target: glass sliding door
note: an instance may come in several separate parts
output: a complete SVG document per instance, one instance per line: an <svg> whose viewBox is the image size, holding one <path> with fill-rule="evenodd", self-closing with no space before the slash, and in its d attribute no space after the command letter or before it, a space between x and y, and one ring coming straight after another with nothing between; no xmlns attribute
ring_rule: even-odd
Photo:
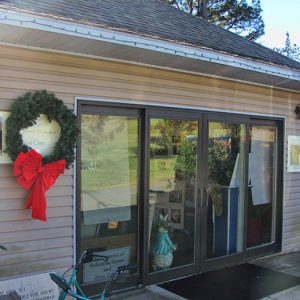
<svg viewBox="0 0 300 300"><path fill-rule="evenodd" d="M208 125L207 165L207 199L206 203L207 209L206 244L206 259L219 257L241 252L243 251L244 231L244 203L245 199L244 194L245 189L244 185L245 179L245 159L246 127L244 124L232 123L227 123L216 121L210 121Z"/></svg>
<svg viewBox="0 0 300 300"><path fill-rule="evenodd" d="M139 258L138 249L138 242L139 238L138 231L138 208L140 195L139 191L140 141L140 119L136 110L130 111L127 115L121 111L112 109L108 110L98 107L95 112L91 108L81 114L81 122L80 175L80 185L79 238L79 252L91 248L99 248L100 253L109 257L107 262L95 262L84 264L82 272L82 283L87 284L104 282L108 277L118 266L138 262Z"/></svg>
<svg viewBox="0 0 300 300"><path fill-rule="evenodd" d="M79 279L88 292L95 294L102 288L107 278L119 265L138 264L140 270L128 272L126 280L117 289L132 287L140 283L151 284L230 264L239 263L245 259L277 251L280 246L280 220L281 208L280 203L283 155L281 151L282 130L280 122L230 114L221 114L180 109L127 105L120 107L92 102L85 104L79 102L80 136L77 159L77 238L77 257L85 249L98 248L98 252L109 257L108 263L94 262L83 265Z"/></svg>
<svg viewBox="0 0 300 300"><path fill-rule="evenodd" d="M247 248L270 243L274 241L274 219L275 207L274 203L275 197L274 193L275 187L275 166L276 144L276 127L264 125L250 125L250 132L249 157L249 182L248 207L247 230Z"/></svg>
<svg viewBox="0 0 300 300"><path fill-rule="evenodd" d="M195 246L196 214L197 177L198 131L198 121L180 119L150 118L150 154L149 201L149 216L148 259L149 263L147 272L152 273L169 270L188 265L195 264Z"/></svg>

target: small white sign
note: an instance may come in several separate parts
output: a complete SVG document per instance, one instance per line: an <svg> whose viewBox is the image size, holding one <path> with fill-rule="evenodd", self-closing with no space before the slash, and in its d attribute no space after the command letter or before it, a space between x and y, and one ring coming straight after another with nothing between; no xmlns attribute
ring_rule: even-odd
<svg viewBox="0 0 300 300"><path fill-rule="evenodd" d="M8 112L0 111L0 163L12 163L12 162L7 153L5 153L6 145L6 139L5 141L6 133L6 121L10 114L10 112Z"/></svg>
<svg viewBox="0 0 300 300"><path fill-rule="evenodd" d="M28 300L57 300L59 296L59 292L58 287L50 278L48 273L12 279L10 280L0 281L0 295L7 295L10 291L15 290L21 297L21 299Z"/></svg>
<svg viewBox="0 0 300 300"><path fill-rule="evenodd" d="M288 136L288 158L287 171L290 172L300 172L300 136Z"/></svg>
<svg viewBox="0 0 300 300"><path fill-rule="evenodd" d="M107 256L109 260L105 261L102 260L84 264L84 283L95 282L99 282L106 281L109 277L119 266L123 266L129 264L129 259L130 247L121 248L99 252L95 252L95 254Z"/></svg>

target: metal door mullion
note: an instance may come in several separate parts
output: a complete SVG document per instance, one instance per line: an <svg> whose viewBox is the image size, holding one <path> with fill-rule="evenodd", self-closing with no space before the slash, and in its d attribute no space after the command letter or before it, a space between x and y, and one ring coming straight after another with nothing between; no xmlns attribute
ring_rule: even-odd
<svg viewBox="0 0 300 300"><path fill-rule="evenodd" d="M244 203L244 208L243 221L244 225L243 238L243 248L241 252L237 252L232 254L219 257L213 257L206 261L207 233L207 226L208 210L206 206L204 210L205 214L205 218L203 227L203 243L204 247L203 254L203 268L207 270L207 267L216 265L219 260L221 266L223 261L235 261L236 256L236 261L240 261L240 258L245 256L246 235L246 228L245 224L247 219L246 216L247 210L246 208L248 196L247 190L248 186L248 169L247 165L248 163L249 141L249 117L245 116L234 116L233 119L231 114L222 115L211 113L205 114L203 122L205 127L203 128L205 137L203 144L204 149L203 154L205 161L205 167L203 171L205 177L203 183L205 188L209 187L208 186L208 147L209 125L210 122L214 122L232 124L238 124L246 126L246 137L244 154L245 156L245 165L242 171L244 176L243 175Z"/></svg>
<svg viewBox="0 0 300 300"><path fill-rule="evenodd" d="M246 142L244 156L245 154L245 158L244 179L244 193L245 197L244 202L244 221L243 240L243 254L245 258L246 256L247 242L248 219L248 215L249 195L249 157L250 137L250 122L248 121L246 125Z"/></svg>
<svg viewBox="0 0 300 300"><path fill-rule="evenodd" d="M203 206L204 202L203 196L207 197L206 192L204 196L203 190L207 188L208 182L207 183L208 161L208 120L207 115L202 115L202 119L201 146L200 144L201 150L200 166L199 170L201 183L201 187L200 208L200 212L199 216L200 220L199 224L200 226L199 230L200 232L200 244L199 248L200 256L199 264L200 270L204 269L206 258L207 234L207 205Z"/></svg>
<svg viewBox="0 0 300 300"><path fill-rule="evenodd" d="M142 251L143 255L142 279L142 283L144 286L147 282L147 278L149 261L149 253L148 251L149 247L148 243L149 229L150 231L149 224L149 186L150 180L149 182L150 162L150 125L149 110L145 108L144 123L144 127L143 136L144 134L143 147L144 158L143 167L143 180L142 178L143 186L143 194L142 192L143 199L142 204L143 202L143 224L141 232L143 236L143 247Z"/></svg>

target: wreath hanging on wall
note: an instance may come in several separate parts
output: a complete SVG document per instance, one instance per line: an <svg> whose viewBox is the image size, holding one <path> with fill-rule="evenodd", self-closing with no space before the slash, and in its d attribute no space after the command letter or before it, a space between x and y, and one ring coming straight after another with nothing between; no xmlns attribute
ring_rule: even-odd
<svg viewBox="0 0 300 300"><path fill-rule="evenodd" d="M32 93L30 92L20 97L13 103L10 116L6 119L6 152L14 162L14 174L17 178L17 181L26 189L31 191L27 201L26 208L32 207L32 217L46 222L46 200L45 193L55 182L59 175L64 173L65 168L69 168L73 161L75 154L74 149L78 130L76 124L76 117L71 110L66 107L62 100L56 98L53 93L49 93L45 90ZM46 115L49 122L53 120L57 122L61 128L60 136L51 154L43 156L28 145L24 144L22 139L21 130L35 125L37 118L42 114Z"/></svg>
<svg viewBox="0 0 300 300"><path fill-rule="evenodd" d="M76 125L76 117L71 110L66 107L62 100L56 98L53 93L49 93L45 90L44 90L33 93L29 92L17 99L13 104L11 109L11 113L6 122L6 152L13 161L15 161L20 152L27 152L31 149L28 145L24 145L20 131L34 125L38 117L42 114L46 115L49 121L54 120L59 123L61 130L60 137L54 148L52 153L43 157L43 164L55 161L62 159L66 159L66 168L69 168L74 159L74 148L76 140L76 136L78 131Z"/></svg>

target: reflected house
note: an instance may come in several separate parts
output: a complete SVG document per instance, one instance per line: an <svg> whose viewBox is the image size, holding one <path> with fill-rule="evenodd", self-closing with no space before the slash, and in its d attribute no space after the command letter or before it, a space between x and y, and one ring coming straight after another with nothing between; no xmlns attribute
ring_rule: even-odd
<svg viewBox="0 0 300 300"><path fill-rule="evenodd" d="M299 204L299 174L300 122L294 115L294 107L299 103L300 81L300 64L271 50L191 15L183 13L157 0L142 0L132 5L124 5L119 11L120 1L35 1L14 0L0 2L0 41L1 67L10 75L0 78L0 102L5 113L13 101L26 92L44 88L52 92L77 114L80 133L77 143L75 165L60 177L48 193L47 224L30 219L30 212L24 209L25 201L24 191L12 179L13 165L7 162L0 167L0 222L0 242L7 250L0 257L0 280L12 280L34 274L40 275L52 271L62 272L77 261L82 251L92 248L110 257L107 264L87 264L79 271L78 280L89 295L95 295L103 288L105 279L117 267L124 264L138 264L140 269L129 271L124 282L115 288L121 290L154 284L232 264L260 256L300 250ZM48 139L36 140L32 127L27 134L28 142L33 147L42 146L49 147ZM5 125L0 119L1 154L3 154ZM167 252L172 242L172 260L170 253L158 253L154 260L152 249ZM285 149L288 149L288 163L285 169ZM159 259L164 268L159 268L153 263Z"/></svg>

